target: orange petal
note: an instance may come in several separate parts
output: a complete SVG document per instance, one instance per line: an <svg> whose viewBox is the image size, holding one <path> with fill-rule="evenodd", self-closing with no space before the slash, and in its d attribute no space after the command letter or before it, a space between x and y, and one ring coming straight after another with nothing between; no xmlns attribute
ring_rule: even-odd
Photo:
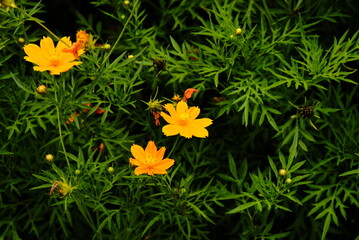
<svg viewBox="0 0 359 240"><path fill-rule="evenodd" d="M154 142L155 141L149 141L147 145L145 151L146 156L147 154L153 157L155 157L157 153L157 148Z"/></svg>
<svg viewBox="0 0 359 240"><path fill-rule="evenodd" d="M143 148L141 146L137 145L136 146L135 144L131 146L131 152L135 159L142 161L144 161L146 158L145 152Z"/></svg>

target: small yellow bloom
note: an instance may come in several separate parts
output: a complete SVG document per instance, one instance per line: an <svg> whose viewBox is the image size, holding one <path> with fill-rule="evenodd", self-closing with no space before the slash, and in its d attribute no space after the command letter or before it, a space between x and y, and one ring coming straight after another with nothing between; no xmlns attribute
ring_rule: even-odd
<svg viewBox="0 0 359 240"><path fill-rule="evenodd" d="M188 110L188 106L186 102L181 101L177 105L175 110L174 104L167 104L163 107L169 112L169 115L161 111L161 115L169 124L162 128L163 133L167 136L171 136L179 134L184 137L189 138L195 137L204 138L208 136L208 131L204 128L212 124L212 120L208 118L196 119L200 113L200 109L197 107L190 107Z"/></svg>
<svg viewBox="0 0 359 240"><path fill-rule="evenodd" d="M58 75L63 72L67 71L74 66L83 63L78 61L74 61L75 59L72 53L63 52L62 50L72 45L69 37L63 37L58 43L55 48L53 40L49 37L44 37L40 42L40 46L33 44L29 44L24 46L24 50L27 55L24 59L39 66L34 66L34 70L42 72L49 70L51 75Z"/></svg>
<svg viewBox="0 0 359 240"><path fill-rule="evenodd" d="M172 159L167 158L163 159L165 151L165 147L161 147L158 151L154 141L149 141L147 146L144 150L140 145L133 145L131 148L131 152L134 158L130 158L130 164L137 166L134 172L136 176L142 174L148 173L147 174L152 176L155 174L166 174L167 172L166 170L173 165L175 161Z"/></svg>
<svg viewBox="0 0 359 240"><path fill-rule="evenodd" d="M236 35L240 35L242 33L242 29L241 28L237 28L235 32L236 32Z"/></svg>

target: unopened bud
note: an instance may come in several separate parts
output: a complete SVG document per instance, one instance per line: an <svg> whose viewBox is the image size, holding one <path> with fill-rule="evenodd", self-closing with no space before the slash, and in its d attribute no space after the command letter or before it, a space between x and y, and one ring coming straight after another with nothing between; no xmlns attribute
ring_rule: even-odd
<svg viewBox="0 0 359 240"><path fill-rule="evenodd" d="M46 92L47 88L45 85L41 85L37 87L36 91L41 94L44 94Z"/></svg>
<svg viewBox="0 0 359 240"><path fill-rule="evenodd" d="M108 167L107 171L111 174L116 170L112 167Z"/></svg>
<svg viewBox="0 0 359 240"><path fill-rule="evenodd" d="M288 173L287 172L285 169L280 169L279 171L279 175L284 176Z"/></svg>
<svg viewBox="0 0 359 240"><path fill-rule="evenodd" d="M237 28L235 32L237 34L235 35L240 35L242 33L242 29L241 28Z"/></svg>
<svg viewBox="0 0 359 240"><path fill-rule="evenodd" d="M111 47L111 45L109 44L104 44L103 48L106 49L110 49Z"/></svg>
<svg viewBox="0 0 359 240"><path fill-rule="evenodd" d="M46 161L50 163L53 162L54 158L55 157L51 154L47 154L45 157Z"/></svg>
<svg viewBox="0 0 359 240"><path fill-rule="evenodd" d="M291 178L287 178L285 182L288 184L292 183L292 179Z"/></svg>

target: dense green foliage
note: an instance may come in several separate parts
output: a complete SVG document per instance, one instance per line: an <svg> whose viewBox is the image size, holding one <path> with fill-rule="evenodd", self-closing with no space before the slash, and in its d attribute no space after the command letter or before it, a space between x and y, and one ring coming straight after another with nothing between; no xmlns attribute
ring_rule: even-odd
<svg viewBox="0 0 359 240"><path fill-rule="evenodd" d="M356 228L359 223L359 120L358 95L359 43L359 7L356 0L275 0L218 0L214 1L148 0L126 2L117 0L65 1L64 14L72 24L67 29L61 21L51 25L41 19L50 19L52 9L43 2L17 0L15 8L0 8L0 239L82 239L86 236L93 239L277 239L354 239L359 236ZM70 35L74 42L76 33L72 29L85 30L93 34L98 44L109 44L114 48L97 47L81 55L82 64L58 75L33 71L33 64L25 61L24 44L38 43L42 37L52 35L36 22L42 23L61 37ZM188 105L201 107L201 116L213 119L208 138L166 137L162 132L165 121L156 127L147 102L156 99L167 102L176 94L182 95L188 87L200 91L188 100ZM176 161L166 175L135 175L129 161L131 144L145 146L150 139L167 149L165 154ZM49 191L58 180L72 187L70 195L62 196L56 190L50 198ZM48 86L45 94L37 93L36 88L42 84ZM160 69L152 60L157 59L166 65ZM50 163L44 159L47 154L55 155ZM104 114L95 113L100 106Z"/></svg>

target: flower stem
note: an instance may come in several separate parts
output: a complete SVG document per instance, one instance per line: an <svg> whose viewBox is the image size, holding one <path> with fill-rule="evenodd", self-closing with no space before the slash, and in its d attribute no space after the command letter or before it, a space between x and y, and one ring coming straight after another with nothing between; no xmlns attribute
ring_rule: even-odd
<svg viewBox="0 0 359 240"><path fill-rule="evenodd" d="M35 18L27 13L26 11L20 8L16 8L18 9L26 16L32 21L36 22L39 25L44 29L51 35L59 41L63 42L67 47L72 47L70 46L66 43L67 42L62 41L59 37L43 24L36 18Z"/></svg>
<svg viewBox="0 0 359 240"><path fill-rule="evenodd" d="M136 1L133 6L133 8L122 30L117 39L108 53L101 64L98 69L98 73L94 79L91 84L80 97L84 96L92 90L99 80L103 73L105 69L104 67L111 54L112 54L115 48L121 39L133 15L140 0L136 0Z"/></svg>
<svg viewBox="0 0 359 240"><path fill-rule="evenodd" d="M179 137L177 136L176 140L170 152L167 156L168 157L171 155L175 148L179 140Z"/></svg>
<svg viewBox="0 0 359 240"><path fill-rule="evenodd" d="M70 169L70 165L69 160L67 154L67 153L63 139L62 132L60 117L60 110L58 105L57 92L57 91L54 92L55 96L56 107L57 113L57 117L59 133L60 142L64 153L68 168Z"/></svg>

